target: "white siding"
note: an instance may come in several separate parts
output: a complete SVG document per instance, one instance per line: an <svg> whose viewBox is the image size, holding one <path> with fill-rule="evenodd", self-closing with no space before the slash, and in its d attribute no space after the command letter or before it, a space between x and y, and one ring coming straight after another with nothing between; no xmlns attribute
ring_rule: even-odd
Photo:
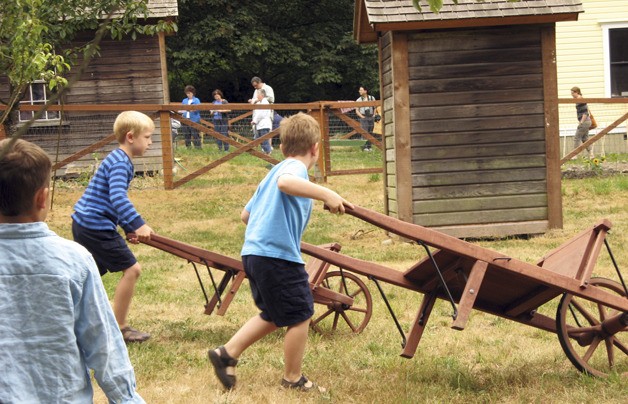
<svg viewBox="0 0 628 404"><path fill-rule="evenodd" d="M584 96L594 98L605 98L610 97L607 54L605 49L604 26L628 26L628 0L582 0L585 12L580 14L578 21L558 22L556 26L558 93L558 98L571 98L570 89L574 86L580 87ZM590 133L594 134L626 112L627 104L597 104L591 106L599 126L597 130ZM560 132L561 136L572 136L575 131L576 123L575 105L571 104L559 104L559 112ZM625 126L621 125L615 132L625 132ZM567 150L571 149L570 145Z"/></svg>
<svg viewBox="0 0 628 404"><path fill-rule="evenodd" d="M605 55L602 24L617 23L628 23L628 0L582 0L585 12L580 14L578 21L556 23L558 90L559 98L570 98L570 88L574 86L580 87L585 97L609 97L605 84L606 75L604 55Z"/></svg>

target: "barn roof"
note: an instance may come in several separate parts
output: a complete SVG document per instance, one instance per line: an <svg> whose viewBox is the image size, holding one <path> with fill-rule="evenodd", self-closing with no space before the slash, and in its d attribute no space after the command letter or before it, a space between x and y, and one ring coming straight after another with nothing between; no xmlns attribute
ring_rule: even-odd
<svg viewBox="0 0 628 404"><path fill-rule="evenodd" d="M514 2L506 0L458 0L458 5L451 0L444 0L442 8L439 13L432 13L426 0L420 0L422 11L415 9L412 4L412 0L356 0L354 16L354 38L359 42L372 42L377 40L377 32L397 30L416 30L520 24L533 24L562 21L577 20L578 14L584 11L581 0L523 0Z"/></svg>
<svg viewBox="0 0 628 404"><path fill-rule="evenodd" d="M148 0L148 6L150 17L157 18L174 17L178 16L178 0Z"/></svg>

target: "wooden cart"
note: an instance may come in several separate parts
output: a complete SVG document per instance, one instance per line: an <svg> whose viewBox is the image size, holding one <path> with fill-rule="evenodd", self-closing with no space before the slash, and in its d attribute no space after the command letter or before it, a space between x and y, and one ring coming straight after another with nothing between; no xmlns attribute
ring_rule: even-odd
<svg viewBox="0 0 628 404"><path fill-rule="evenodd" d="M356 274L365 276L375 283L394 320L402 338L402 356L408 358L414 356L432 309L437 298L446 299L452 306L452 329L463 330L473 308L557 334L561 345L569 360L581 371L596 376L618 373L628 377L628 290L606 239L611 223L605 220L580 233L561 246L547 253L535 266L425 227L405 222L357 206L346 212L387 231L417 242L426 251L426 257L404 272L340 253L340 244L318 246L302 243L302 251L311 257L306 266L315 300L324 309L312 319L312 327L321 331L324 322L330 322L332 331L345 324L355 333L363 330L372 315L372 298L364 282ZM245 277L241 261L159 236L154 236L148 244L186 259L193 264L206 301L205 313L210 314L218 305L218 314L223 315ZM424 297L408 333L403 330L387 301L380 282L420 292ZM592 277L592 272L604 244L617 271L618 281ZM537 308L558 297L560 301L555 318L540 314ZM213 286L214 294L209 299L196 264L205 265ZM217 283L211 268L226 272ZM329 272L332 265L339 270Z"/></svg>

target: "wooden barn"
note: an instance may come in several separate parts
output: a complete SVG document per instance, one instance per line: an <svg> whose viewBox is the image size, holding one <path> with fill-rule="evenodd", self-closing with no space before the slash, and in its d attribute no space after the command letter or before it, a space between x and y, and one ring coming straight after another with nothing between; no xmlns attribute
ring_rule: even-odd
<svg viewBox="0 0 628 404"><path fill-rule="evenodd" d="M414 8L411 0L357 0L354 17L354 38L361 43L377 43L379 47L381 95L384 112L386 213L402 220L433 228L458 237L479 237L542 233L550 228L562 228L562 210L555 49L555 23L576 19L582 10L581 2L574 0L554 0L509 2L505 0L459 0L457 5L447 0L439 14L430 12L426 1L421 1L422 13Z"/></svg>
<svg viewBox="0 0 628 404"><path fill-rule="evenodd" d="M123 104L144 104L158 104L169 103L164 35L139 36L135 39L115 40L105 37L100 44L100 54L91 62L86 71L60 102L65 106L76 105ZM49 111L30 128L24 139L37 143L49 153L54 162L61 161L97 143L112 134L113 123L119 111L104 111L67 111L57 112ZM92 170L118 143L114 140L101 146L72 163L57 170L57 175L76 174ZM161 140L158 127L152 145L144 156L133 159L136 172L151 172L160 170L162 165ZM174 18L178 15L177 0L148 0L150 16L148 23ZM45 103L49 96L49 90L44 82L33 82L20 103L28 105L37 105ZM22 111L11 116L11 130L32 117L32 112ZM0 77L0 98L5 98L9 91L7 78ZM94 32L85 32L77 36L75 43L85 42L94 38ZM159 126L159 119L154 122Z"/></svg>

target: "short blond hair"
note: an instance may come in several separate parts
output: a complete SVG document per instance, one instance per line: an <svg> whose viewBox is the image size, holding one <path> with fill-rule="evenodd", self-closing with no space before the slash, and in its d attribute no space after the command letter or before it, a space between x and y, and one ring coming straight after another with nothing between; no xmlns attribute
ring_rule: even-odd
<svg viewBox="0 0 628 404"><path fill-rule="evenodd" d="M133 134L134 138L138 136L143 132L148 131L154 131L155 127L153 120L145 114L137 111L124 111L117 116L113 126L113 130L117 140L121 144L125 143L125 138L127 133L130 132Z"/></svg>
<svg viewBox="0 0 628 404"><path fill-rule="evenodd" d="M11 144L11 139L0 140L0 150L6 149L4 155L0 161L0 214L9 217L21 215L33 209L34 196L39 189L49 186L51 174L51 160L45 151L40 147L30 142L20 139Z"/></svg>
<svg viewBox="0 0 628 404"><path fill-rule="evenodd" d="M280 125L280 140L282 147L283 154L287 157L292 156L298 156L305 155L311 147L320 141L321 136L320 127L317 121L309 115L300 112L295 115L282 119Z"/></svg>

